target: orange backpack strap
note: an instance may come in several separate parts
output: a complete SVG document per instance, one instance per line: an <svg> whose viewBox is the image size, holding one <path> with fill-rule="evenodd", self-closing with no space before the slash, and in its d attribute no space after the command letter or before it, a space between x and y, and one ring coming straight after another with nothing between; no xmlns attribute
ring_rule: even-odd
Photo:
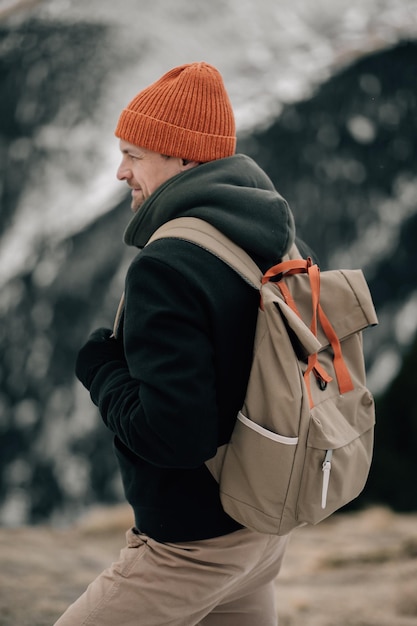
<svg viewBox="0 0 417 626"><path fill-rule="evenodd" d="M329 320L325 314L320 304L320 272L318 266L309 259L296 259L283 262L269 269L262 278L262 283L270 282L272 278L278 277L278 281L275 283L281 292L287 305L301 318L297 306L285 281L285 277L301 273L307 273L310 281L312 301L312 317L310 325L311 332L317 337L317 326L318 320L333 350L334 357L333 362L336 377L341 394L353 389L353 383L343 357L340 342ZM319 363L317 353L308 356L307 368L304 373L304 377L311 409L314 405L311 392L310 373L314 373L320 384L325 384L331 381L331 377Z"/></svg>
<svg viewBox="0 0 417 626"><path fill-rule="evenodd" d="M333 361L335 373L339 388L341 394L345 393L354 389L354 385L342 354L341 345L332 325L320 305L319 306L318 311L320 323L333 349Z"/></svg>

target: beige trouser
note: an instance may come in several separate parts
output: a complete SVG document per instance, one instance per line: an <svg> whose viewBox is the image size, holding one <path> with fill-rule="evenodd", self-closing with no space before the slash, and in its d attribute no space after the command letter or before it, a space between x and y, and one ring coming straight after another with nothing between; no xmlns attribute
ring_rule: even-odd
<svg viewBox="0 0 417 626"><path fill-rule="evenodd" d="M82 596L70 606L54 626L277 626L274 580L279 572L288 537L280 537L260 534L244 529L225 536L200 541L176 543L160 543L132 529L127 532L127 546L121 551L120 559L93 581Z"/></svg>

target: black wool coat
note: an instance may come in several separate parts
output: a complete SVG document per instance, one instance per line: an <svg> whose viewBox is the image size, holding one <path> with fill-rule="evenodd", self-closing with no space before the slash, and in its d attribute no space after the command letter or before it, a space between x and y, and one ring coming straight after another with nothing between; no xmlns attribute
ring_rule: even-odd
<svg viewBox="0 0 417 626"><path fill-rule="evenodd" d="M248 156L236 155L228 158L206 163L178 175L166 182L149 197L127 227L125 242L141 249L126 274L125 305L121 335L127 364L111 361L100 368L90 389L92 399L98 406L105 424L114 434L114 447L120 466L126 496L133 508L137 528L159 541L192 541L227 534L241 527L222 510L217 484L204 463L214 456L218 447L229 440L237 414L243 403L250 369L259 298L259 294L219 259L194 244L178 239L161 239L144 246L159 226L175 217L190 216L205 219L243 248L265 270L280 260L294 240L294 225L290 209L263 171Z"/></svg>

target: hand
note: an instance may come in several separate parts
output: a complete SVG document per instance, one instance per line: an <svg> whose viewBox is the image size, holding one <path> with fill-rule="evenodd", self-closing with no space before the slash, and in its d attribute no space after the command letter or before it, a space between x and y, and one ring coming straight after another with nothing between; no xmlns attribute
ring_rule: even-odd
<svg viewBox="0 0 417 626"><path fill-rule="evenodd" d="M123 347L120 341L113 336L111 330L106 328L99 328L92 333L87 342L81 349L78 354L75 370L76 375L83 385L89 390L94 378L101 366L112 361L118 361L126 363Z"/></svg>

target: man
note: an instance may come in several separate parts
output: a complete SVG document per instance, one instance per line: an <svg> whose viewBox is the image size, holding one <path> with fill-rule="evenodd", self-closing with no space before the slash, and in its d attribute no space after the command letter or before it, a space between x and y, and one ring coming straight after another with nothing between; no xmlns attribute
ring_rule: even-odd
<svg viewBox="0 0 417 626"><path fill-rule="evenodd" d="M205 464L230 437L237 414L242 405L250 369L259 294L223 262L205 250L181 239L165 238L144 246L158 227L176 217L191 216L204 219L245 249L263 270L278 262L294 241L292 213L263 171L249 157L235 154L235 124L232 108L220 74L213 66L201 62L175 68L138 94L122 112L115 133L119 139L122 159L117 175L130 186L133 216L125 233L125 242L140 249L126 276L124 313L116 339L109 328L95 331L78 355L76 373L100 411L105 425L112 431L126 496L134 511L136 526L127 533L127 547L122 551L120 560L100 575L58 621L56 626L135 626L276 626L274 582L285 550L286 538L259 534L241 527L221 507L218 486Z"/></svg>

